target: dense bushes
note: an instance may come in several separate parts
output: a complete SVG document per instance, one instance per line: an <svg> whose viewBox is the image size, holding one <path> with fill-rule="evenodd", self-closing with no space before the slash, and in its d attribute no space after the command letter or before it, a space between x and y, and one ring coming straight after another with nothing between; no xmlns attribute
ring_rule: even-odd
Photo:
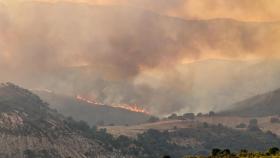
<svg viewBox="0 0 280 158"><path fill-rule="evenodd" d="M247 127L246 124L242 123L239 124L235 127L238 128L246 128Z"/></svg>
<svg viewBox="0 0 280 158"><path fill-rule="evenodd" d="M139 135L134 139L124 136L114 137L105 130L107 129L98 129L95 127L90 127L83 121L77 122L70 118L66 121L70 128L74 128L77 129L89 138L97 140L103 144L106 149L111 150L116 149L124 154L144 158L153 158L157 157L160 158L166 155L170 155L171 157L178 158L182 157L187 154L200 154L205 155L210 153L213 148L219 149L219 150L213 150L211 155L216 156L227 155L234 156L229 149L231 149L234 153L243 149L262 151L272 146L280 146L280 141L275 134L268 132L264 133L261 131L250 130L244 131L235 130L219 125L210 125L206 123L203 123L199 126L195 128L175 129L172 131L164 131L162 132L157 130L151 129ZM176 140L194 140L198 143L189 144L191 143L177 144ZM277 150L271 149L268 153L270 154L278 152ZM257 125L256 121L252 121L251 126ZM243 150L242 154L246 154L245 150ZM224 150L218 148L229 148Z"/></svg>
<svg viewBox="0 0 280 158"><path fill-rule="evenodd" d="M148 119L148 123L152 123L160 121L160 118L153 116L152 116Z"/></svg>
<svg viewBox="0 0 280 158"><path fill-rule="evenodd" d="M272 117L270 120L271 123L280 123L280 119L278 118Z"/></svg>
<svg viewBox="0 0 280 158"><path fill-rule="evenodd" d="M280 157L280 155L279 148L275 147L271 147L273 148L269 148L269 150L265 152L249 152L248 150L244 149L241 150L237 153L231 153L229 149L225 149L223 150L216 148L212 150L212 154L209 156L198 156L200 155L194 156L187 156L184 158L265 158L263 157L269 158L276 157Z"/></svg>

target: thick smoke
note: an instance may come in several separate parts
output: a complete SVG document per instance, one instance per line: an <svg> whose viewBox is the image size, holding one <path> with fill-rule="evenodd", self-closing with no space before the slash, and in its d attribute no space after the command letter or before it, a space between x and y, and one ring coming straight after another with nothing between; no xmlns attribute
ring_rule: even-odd
<svg viewBox="0 0 280 158"><path fill-rule="evenodd" d="M276 0L269 0L271 1L263 0L181 0L178 6L170 9L168 13L174 16L178 16L187 18L200 19L225 18L227 18L245 21L276 21L280 20L280 14L277 8L280 4L280 1Z"/></svg>
<svg viewBox="0 0 280 158"><path fill-rule="evenodd" d="M97 5L117 5L134 7L149 10L160 14L178 17L186 19L204 19L227 18L245 21L278 21L280 16L279 10L280 0L217 0L63 0L65 1L76 2L80 3L80 2L92 4ZM62 0L37 0L40 1L55 2L59 2ZM26 0L20 0L23 1L28 1Z"/></svg>
<svg viewBox="0 0 280 158"><path fill-rule="evenodd" d="M205 63L187 64L192 61L208 58L247 59L259 58L269 60L279 56L280 26L279 22L264 23L240 22L232 20L185 20L168 17L144 10L125 6L94 6L85 4L28 2L20 4L13 9L2 7L0 14L1 41L0 46L0 62L1 80L15 82L31 88L47 88L58 92L72 95L77 94L88 96L109 104L114 103L129 103L142 105L153 113L160 114L182 111L204 111L226 107L224 103L231 103L245 97L273 89L279 83L273 80L279 72L275 65L259 70L263 65L262 61L260 65L253 62L238 63L226 62L220 65L220 61L210 61ZM258 83L245 85L241 88L235 86L241 83L251 83L252 76L260 78ZM251 89L255 86L262 87L267 81L272 82L265 88ZM166 10L168 5L172 1L166 1L161 9ZM270 68L274 69L265 77L261 76ZM236 70L229 74L228 70Z"/></svg>

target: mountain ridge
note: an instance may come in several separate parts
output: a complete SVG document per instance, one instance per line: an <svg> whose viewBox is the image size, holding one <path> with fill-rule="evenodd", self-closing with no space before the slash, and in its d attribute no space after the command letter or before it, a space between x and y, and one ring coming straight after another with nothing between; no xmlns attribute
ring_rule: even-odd
<svg viewBox="0 0 280 158"><path fill-rule="evenodd" d="M224 111L223 111L219 114L226 115L234 115L241 116L260 117L267 116L280 115L280 108L279 104L280 100L280 88L279 88L272 91L265 93L260 94L249 98L242 101L235 103L237 104L232 105L232 107L237 107L230 110Z"/></svg>
<svg viewBox="0 0 280 158"><path fill-rule="evenodd" d="M103 147L102 142L97 140L89 139L83 135L81 133L80 129L70 126L69 121L64 117L48 107L47 103L43 102L40 98L29 91L10 83L0 85L0 137L1 141L6 143L0 143L0 157L13 158L31 157L54 158L63 158L67 157L84 158L86 154L89 157L116 157L118 153L109 151Z"/></svg>

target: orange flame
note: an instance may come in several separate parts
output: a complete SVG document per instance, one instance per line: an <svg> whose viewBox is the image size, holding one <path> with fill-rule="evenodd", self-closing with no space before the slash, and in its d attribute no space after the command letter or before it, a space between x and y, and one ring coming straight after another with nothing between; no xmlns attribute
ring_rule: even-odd
<svg viewBox="0 0 280 158"><path fill-rule="evenodd" d="M135 112L149 114L151 114L143 108L142 108L135 104L131 105L127 104L113 104L112 107L120 108Z"/></svg>
<svg viewBox="0 0 280 158"><path fill-rule="evenodd" d="M76 98L78 100L86 102L90 104L104 105L105 105L105 104L98 102L95 100L91 100L86 98L79 95L77 95Z"/></svg>
<svg viewBox="0 0 280 158"><path fill-rule="evenodd" d="M113 105L109 105L109 106L117 108L119 108L127 110L134 112L140 113L151 114L143 108L142 108L139 106L135 104L130 105L128 104L111 104ZM96 101L97 100L88 99L79 95L77 95L76 98L78 100L89 103L90 104L100 105L104 105L106 104Z"/></svg>

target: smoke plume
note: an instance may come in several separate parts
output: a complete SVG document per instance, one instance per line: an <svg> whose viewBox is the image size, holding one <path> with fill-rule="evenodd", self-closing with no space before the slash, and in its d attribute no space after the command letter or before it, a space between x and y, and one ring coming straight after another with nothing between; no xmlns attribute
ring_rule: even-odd
<svg viewBox="0 0 280 158"><path fill-rule="evenodd" d="M278 10L280 3L278 0L221 0L64 0L69 2L84 3L96 5L115 5L132 7L139 8L155 12L159 14L178 17L185 19L206 19L227 18L244 21L279 21L280 15ZM36 1L55 2L61 2L62 0L38 0ZM28 1L26 0L12 0L15 1Z"/></svg>
<svg viewBox="0 0 280 158"><path fill-rule="evenodd" d="M109 5L119 1L94 1L100 5L81 3L61 2L57 3L41 2L22 2L12 7L8 5L0 6L0 72L2 81L12 81L31 88L47 88L57 92L72 95L78 94L85 95L108 104L117 103L128 103L141 105L153 113L158 114L167 114L173 112L194 112L225 108L229 104L246 97L279 87L279 82L275 79L279 77L278 65L271 60L279 57L280 27L280 22L243 22L227 19L205 20L185 20L168 16L169 14L186 19L190 17L200 18L202 16L191 10L182 8L182 13L173 13L174 9L180 7L197 6L202 9L209 5L207 0L202 4L189 4L198 2L193 0L181 1L163 1L159 7L147 0L141 1L123 1L118 5ZM202 19L212 18L223 13L222 9ZM221 59L195 62L210 58ZM236 7L237 4L227 4L223 5ZM259 77L257 82L251 82L255 77ZM237 87L240 83L244 83L244 87ZM215 0L218 6L222 1ZM236 17L240 16L244 13L238 13ZM226 18L232 17L225 15ZM247 1L243 5L247 5Z"/></svg>

